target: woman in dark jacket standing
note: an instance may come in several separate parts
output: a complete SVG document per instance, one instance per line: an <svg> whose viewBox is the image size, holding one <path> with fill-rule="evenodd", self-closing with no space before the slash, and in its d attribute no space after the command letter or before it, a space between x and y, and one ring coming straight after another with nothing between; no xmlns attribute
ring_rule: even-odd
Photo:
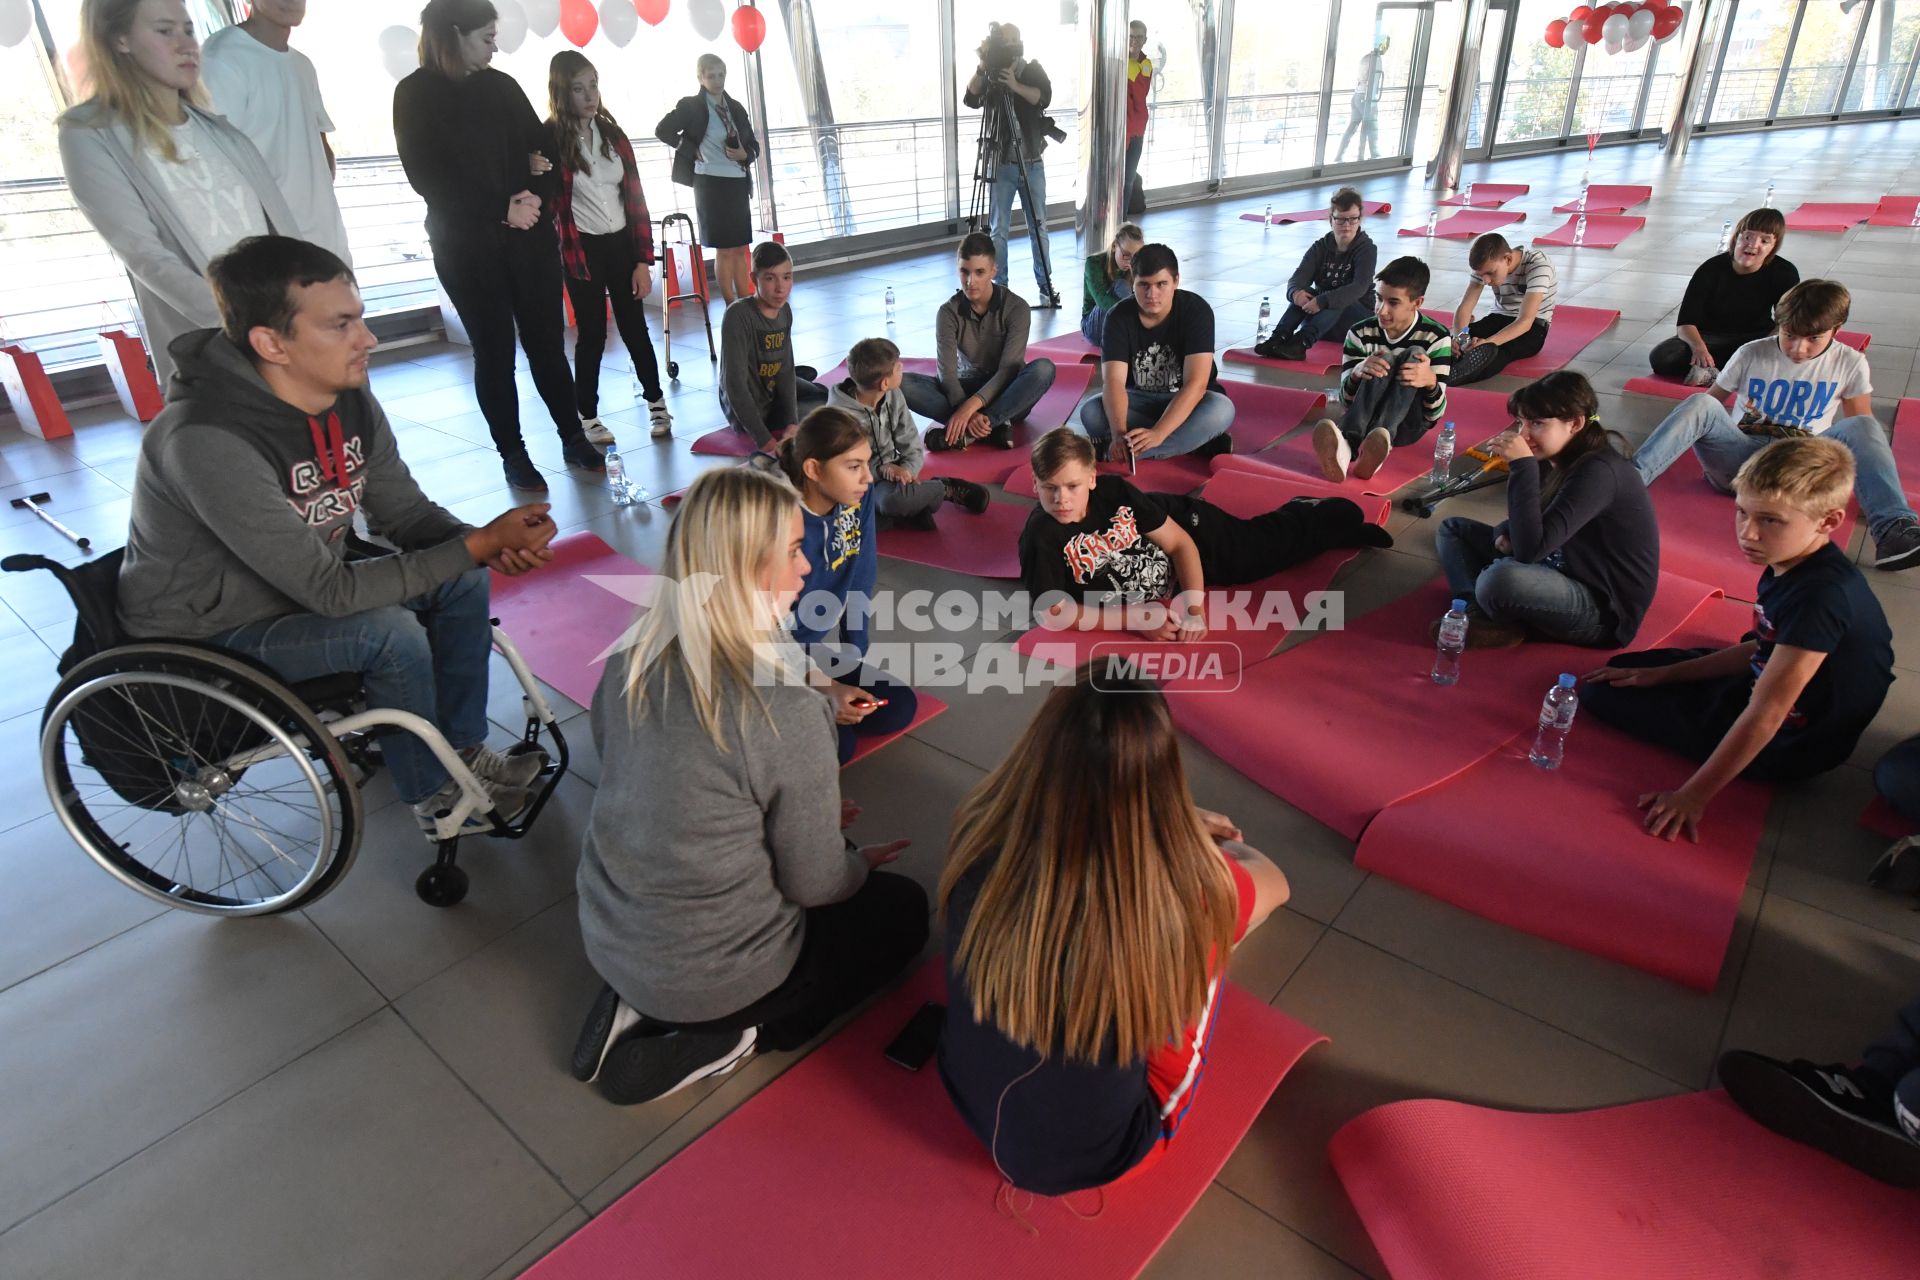
<svg viewBox="0 0 1920 1280"><path fill-rule="evenodd" d="M603 472L605 460L583 433L565 352L560 257L549 205L553 192L550 134L513 78L487 67L495 52L496 11L489 0L431 0L421 12L420 69L399 82L394 95L394 128L398 151L409 182L427 203L426 225L440 281L465 327L473 351L475 394L512 486L541 492L548 487L522 441L514 371L516 328L536 386L561 438L566 465Z"/></svg>
<svg viewBox="0 0 1920 1280"><path fill-rule="evenodd" d="M702 91L679 100L656 128L656 138L675 149L673 182L694 188L701 242L715 251L716 273L724 301L730 303L753 292L748 250L752 237L750 166L760 151L746 106L725 92L726 67L722 59L712 54L702 54L696 64Z"/></svg>

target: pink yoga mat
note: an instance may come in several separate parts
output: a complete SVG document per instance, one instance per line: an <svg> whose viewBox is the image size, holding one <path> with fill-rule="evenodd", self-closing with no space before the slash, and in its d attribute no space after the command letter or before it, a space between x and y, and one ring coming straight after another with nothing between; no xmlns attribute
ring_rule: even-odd
<svg viewBox="0 0 1920 1280"><path fill-rule="evenodd" d="M1731 495L1720 493L1707 483L1697 461L1690 454L1678 460L1648 487L1658 520L1662 570L1703 582L1737 599L1753 600L1762 567L1748 561L1740 551L1734 533L1735 504ZM1832 540L1844 548L1852 534L1855 506L1850 502L1847 518Z"/></svg>
<svg viewBox="0 0 1920 1280"><path fill-rule="evenodd" d="M1317 391L1223 378L1219 388L1235 406L1236 414L1230 433L1236 454L1247 455L1262 450L1326 407L1326 395Z"/></svg>
<svg viewBox="0 0 1920 1280"><path fill-rule="evenodd" d="M1340 1129L1328 1148L1333 1165L1394 1280L1752 1280L1763 1277L1845 1280L1911 1280L1920 1251L1920 1221L1913 1192L1892 1188L1760 1126L1720 1092L1685 1094L1601 1110L1559 1114L1504 1111L1433 1099L1399 1102L1367 1112Z"/></svg>
<svg viewBox="0 0 1920 1280"><path fill-rule="evenodd" d="M1153 641L1113 627L1066 631L1035 627L1015 642L1019 651L1060 666L1073 666L1110 653L1140 654L1190 649L1202 655L1217 651L1221 659L1220 674L1230 678L1269 655L1288 633L1285 610L1276 605L1262 618L1262 602L1282 592L1290 597L1295 610L1304 616L1307 609L1306 593L1326 590L1339 569L1358 553L1358 549L1333 550L1248 586L1213 588L1214 610L1225 624L1213 630L1199 646ZM1268 512L1296 497L1345 496L1334 486L1223 456L1201 496L1232 514L1248 518ZM1223 683L1209 671L1162 681L1170 692L1209 692L1231 695L1233 682ZM1361 498L1357 501L1371 522L1382 525L1391 506L1383 500ZM1225 606L1242 600L1246 605L1244 616L1233 615Z"/></svg>
<svg viewBox="0 0 1920 1280"><path fill-rule="evenodd" d="M1299 361L1278 360L1256 354L1251 347L1230 348L1221 356L1225 362L1270 368L1321 377L1342 364L1344 344L1322 339L1309 348L1304 359Z"/></svg>
<svg viewBox="0 0 1920 1280"><path fill-rule="evenodd" d="M1455 422L1456 448L1459 452L1493 437L1513 424L1506 410L1506 394L1468 387L1449 390L1447 412L1443 420ZM1374 476L1364 482L1350 477L1344 488L1380 495L1390 494L1414 479L1432 471L1432 437L1431 432L1415 444L1395 449ZM1309 431L1295 433L1259 455L1257 460L1322 480Z"/></svg>
<svg viewBox="0 0 1920 1280"><path fill-rule="evenodd" d="M1098 369L1095 364L1063 362L1057 358L1049 356L1056 363L1056 376L1053 385L1027 416L1026 422L1035 429L1035 437L1069 422L1077 406L1094 382Z"/></svg>
<svg viewBox="0 0 1920 1280"><path fill-rule="evenodd" d="M1652 187L1645 185L1621 185L1595 184L1588 187L1585 211L1591 217L1596 214L1619 213L1645 202L1650 198ZM1578 196L1554 207L1554 213L1577 213L1581 210Z"/></svg>
<svg viewBox="0 0 1920 1280"><path fill-rule="evenodd" d="M1275 225L1324 221L1328 216L1328 207L1318 207L1275 213L1268 219L1263 214L1255 213L1240 215L1241 219L1260 222L1264 219ZM1390 213L1393 207L1390 202L1363 201L1363 215L1374 215Z"/></svg>
<svg viewBox="0 0 1920 1280"><path fill-rule="evenodd" d="M1536 378L1563 367L1610 327L1621 316L1618 310L1562 305L1555 308L1545 345L1538 354L1513 362L1502 371L1502 376ZM1423 308L1423 313L1452 329L1453 312Z"/></svg>
<svg viewBox="0 0 1920 1280"><path fill-rule="evenodd" d="M1617 214L1589 214L1586 219L1585 235L1580 247L1608 249L1614 248L1645 225L1646 219L1640 216ZM1576 230L1579 218L1571 215L1561 227L1534 237L1535 245L1574 246Z"/></svg>
<svg viewBox="0 0 1920 1280"><path fill-rule="evenodd" d="M1482 762L1432 789L1390 806L1367 827L1356 852L1356 865L1499 923L1703 990L1715 987L1765 821L1771 788L1738 779L1715 799L1703 824L1700 843L1656 839L1643 832L1637 796L1684 782L1698 765L1589 717L1580 716L1569 736L1562 768L1539 770L1527 759L1534 732L1527 728ZM1670 645L1733 645L1752 622L1750 608L1722 599L1703 607ZM1603 663L1603 652L1567 669L1580 676Z"/></svg>
<svg viewBox="0 0 1920 1280"><path fill-rule="evenodd" d="M1625 390L1677 400L1682 400L1693 394L1707 391L1709 388L1688 386L1683 381L1652 374L1630 378L1625 385ZM1871 334L1841 330L1836 333L1836 340L1864 353L1871 344Z"/></svg>
<svg viewBox="0 0 1920 1280"><path fill-rule="evenodd" d="M745 458L755 451L756 446L752 438L744 432L729 426L724 426L695 439L690 446L691 453Z"/></svg>
<svg viewBox="0 0 1920 1280"><path fill-rule="evenodd" d="M1435 238L1458 240L1466 240L1499 228L1524 221L1526 216L1523 212L1504 212L1488 209L1471 209L1440 219L1433 233ZM1428 234L1425 225L1399 228L1398 235L1402 237L1424 237Z"/></svg>
<svg viewBox="0 0 1920 1280"><path fill-rule="evenodd" d="M1042 340L1028 342L1027 354L1029 360L1045 356L1059 365L1069 365L1083 363L1099 363L1100 350L1088 342L1077 329Z"/></svg>
<svg viewBox="0 0 1920 1280"><path fill-rule="evenodd" d="M1876 795L1859 817L1858 826L1884 836L1890 840L1901 840L1920 831L1920 823L1916 823L1897 812L1883 797Z"/></svg>
<svg viewBox="0 0 1920 1280"><path fill-rule="evenodd" d="M1873 216L1878 207L1878 203L1804 203L1786 214L1785 221L1788 229L1812 232L1843 232Z"/></svg>
<svg viewBox="0 0 1920 1280"><path fill-rule="evenodd" d="M491 575L492 611L538 677L582 706L589 706L602 674L603 652L616 643L635 620L644 580L656 577L655 571L619 553L593 533L578 533L554 540L552 561L537 571L516 577Z"/></svg>
<svg viewBox="0 0 1920 1280"><path fill-rule="evenodd" d="M1920 206L1920 196L1894 196L1890 195L1882 198L1868 221L1869 225L1910 227L1916 225L1915 218L1916 208Z"/></svg>
<svg viewBox="0 0 1920 1280"><path fill-rule="evenodd" d="M1173 458L1145 460L1131 468L1125 463L1103 462L1096 465L1098 473L1124 476L1142 491L1188 494L1206 483L1212 472L1207 460L1189 454ZM1030 466L1023 463L1006 478L1005 489L1009 495L1037 499L1037 488Z"/></svg>
<svg viewBox="0 0 1920 1280"><path fill-rule="evenodd" d="M1468 197L1468 188L1463 188L1461 192L1438 202L1442 206L1465 206L1470 204L1476 208L1495 208L1510 200L1526 194L1530 191L1530 184L1513 184L1477 182L1470 184L1471 201Z"/></svg>
<svg viewBox="0 0 1920 1280"><path fill-rule="evenodd" d="M1463 674L1455 686L1436 686L1429 677L1435 652L1429 625L1445 611L1451 594L1442 578L1346 626L1344 634L1319 636L1247 669L1234 698L1182 697L1172 702L1180 726L1247 777L1350 839L1357 839L1379 812L1480 762L1537 720L1540 699L1560 672L1592 670L1607 651L1532 641L1510 650L1472 650L1463 655ZM1634 646L1656 646L1713 593L1700 584L1664 574Z"/></svg>
<svg viewBox="0 0 1920 1280"><path fill-rule="evenodd" d="M1902 487L1910 506L1920 495L1920 399L1902 398L1896 409L1891 445Z"/></svg>
<svg viewBox="0 0 1920 1280"><path fill-rule="evenodd" d="M1131 1277L1138 1274L1204 1192L1287 1071L1323 1037L1230 984L1223 986L1205 1072L1179 1135L1152 1169L1101 1190L1052 1199L1015 1194L1019 1217L999 1210L1001 1180L984 1146L959 1120L933 1066L909 1073L885 1061L882 1051L922 1002L946 998L937 959L733 1112L525 1273L527 1280L603 1280L615 1276L702 1277L792 1276L804 1280L876 1277Z"/></svg>
<svg viewBox="0 0 1920 1280"><path fill-rule="evenodd" d="M895 528L881 529L878 539L879 555L988 578L1014 579L1019 577L1018 537L1032 508L1029 504L992 501L983 514L973 515L947 504L937 514L937 529L930 531Z"/></svg>
<svg viewBox="0 0 1920 1280"><path fill-rule="evenodd" d="M918 728L949 709L948 704L929 693L916 691L917 706L914 717L906 727L894 733L858 738L853 753L848 761L849 765L863 759Z"/></svg>

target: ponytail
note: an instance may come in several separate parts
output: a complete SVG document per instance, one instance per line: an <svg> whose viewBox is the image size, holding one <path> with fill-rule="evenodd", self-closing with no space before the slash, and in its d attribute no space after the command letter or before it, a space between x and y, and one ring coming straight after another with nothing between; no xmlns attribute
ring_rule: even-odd
<svg viewBox="0 0 1920 1280"><path fill-rule="evenodd" d="M792 433L779 443L777 457L779 466L795 489L804 494L806 490L805 462L811 461L828 462L867 440L865 428L846 410L824 405L810 412Z"/></svg>

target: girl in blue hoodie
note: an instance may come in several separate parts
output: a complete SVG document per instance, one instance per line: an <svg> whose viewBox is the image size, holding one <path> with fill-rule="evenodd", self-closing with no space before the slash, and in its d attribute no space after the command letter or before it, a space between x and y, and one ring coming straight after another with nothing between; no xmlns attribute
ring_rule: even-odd
<svg viewBox="0 0 1920 1280"><path fill-rule="evenodd" d="M872 485L871 444L864 426L845 410L824 406L811 412L780 446L779 463L801 496L805 526L804 553L810 568L795 604L789 630L807 650L823 689L834 702L841 763L849 761L860 738L900 732L913 720L917 701L912 689L863 663L869 647L868 615L877 580L876 495Z"/></svg>

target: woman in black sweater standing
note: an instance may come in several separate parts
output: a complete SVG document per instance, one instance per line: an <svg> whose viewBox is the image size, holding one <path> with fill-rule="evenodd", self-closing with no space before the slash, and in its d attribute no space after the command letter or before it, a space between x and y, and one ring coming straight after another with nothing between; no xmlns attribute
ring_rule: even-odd
<svg viewBox="0 0 1920 1280"><path fill-rule="evenodd" d="M702 243L715 251L716 274L724 301L729 304L754 292L748 250L752 237L750 167L760 150L747 108L725 91L726 66L723 60L711 53L701 55L696 64L702 91L679 100L657 125L656 138L676 150L671 178L676 184L693 187Z"/></svg>
<svg viewBox="0 0 1920 1280"><path fill-rule="evenodd" d="M473 351L475 394L512 486L541 492L548 487L522 441L514 371L516 328L539 394L553 417L567 465L604 472L604 457L583 435L564 346L563 287L556 233L548 208L553 191L550 135L514 79L487 66L495 52L496 11L489 0L431 0L421 12L420 69L399 82L394 95L394 128L398 151L409 182L427 203L426 225L440 281L465 327Z"/></svg>

